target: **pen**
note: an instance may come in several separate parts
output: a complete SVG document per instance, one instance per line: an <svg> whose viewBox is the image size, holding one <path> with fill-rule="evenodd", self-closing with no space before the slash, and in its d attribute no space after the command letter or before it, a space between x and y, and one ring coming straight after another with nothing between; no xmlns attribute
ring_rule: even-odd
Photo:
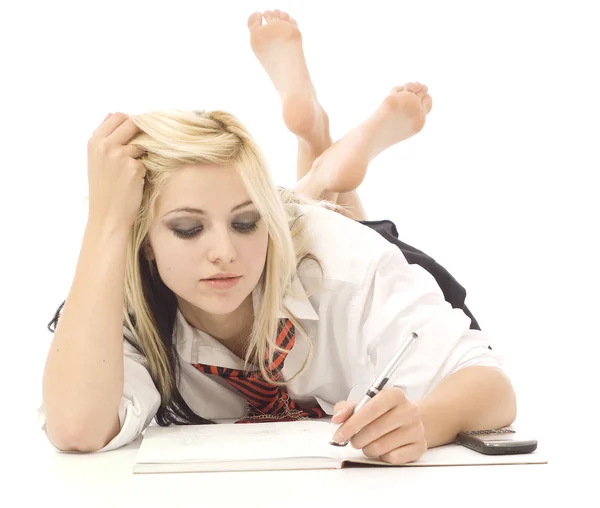
<svg viewBox="0 0 600 508"><path fill-rule="evenodd" d="M412 344L418 337L417 333L413 332L408 339L393 357L380 375L372 384L364 396L353 409L352 415L356 413L361 407L369 401L383 389L397 368L406 352ZM332 440L328 444L336 446L346 446L350 440L340 443L339 443Z"/></svg>

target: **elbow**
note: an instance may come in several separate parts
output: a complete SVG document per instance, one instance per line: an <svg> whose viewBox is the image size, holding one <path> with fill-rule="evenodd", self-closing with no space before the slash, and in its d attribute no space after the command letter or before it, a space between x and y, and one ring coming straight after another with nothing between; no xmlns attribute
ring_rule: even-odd
<svg viewBox="0 0 600 508"><path fill-rule="evenodd" d="M511 425L515 422L517 415L517 400L515 391L510 379L505 373L498 368L492 368L493 375L490 379L490 384L492 399L495 400L494 408L491 412L497 427L503 427Z"/></svg>
<svg viewBox="0 0 600 508"><path fill-rule="evenodd" d="M465 418L463 431L497 428L508 426L515 422L517 415L517 403L515 391L509 378L500 368L488 366L469 366L454 374L462 378L461 391L468 394L464 414Z"/></svg>
<svg viewBox="0 0 600 508"><path fill-rule="evenodd" d="M512 384L507 376L503 374L505 378L506 388L505 386L507 402L506 401L507 411L507 416L506 414L507 422L505 426L510 425L514 423L517 417L517 399L516 394L514 388Z"/></svg>
<svg viewBox="0 0 600 508"><path fill-rule="evenodd" d="M112 437L108 439L104 436L96 431L92 430L91 426L83 424L71 424L67 426L54 427L51 422L46 422L46 434L51 444L59 450L65 452L78 452L85 453L96 452L105 447Z"/></svg>
<svg viewBox="0 0 600 508"><path fill-rule="evenodd" d="M48 438L52 445L62 452L80 452L84 453L91 452L95 452L99 450L103 447L98 442L94 442L86 436L82 436L82 433L69 431L67 432L53 432L47 431Z"/></svg>

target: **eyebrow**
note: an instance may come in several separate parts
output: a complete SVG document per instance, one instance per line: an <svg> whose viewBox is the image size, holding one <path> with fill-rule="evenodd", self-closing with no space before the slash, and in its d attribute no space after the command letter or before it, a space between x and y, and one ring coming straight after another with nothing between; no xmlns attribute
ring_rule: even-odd
<svg viewBox="0 0 600 508"><path fill-rule="evenodd" d="M197 214L202 215L207 215L207 212L201 209L194 208L190 207L183 207L172 210L164 215L165 216L178 212L185 212ZM231 210L232 213L240 209L248 206L253 204L252 200L249 200L235 206Z"/></svg>

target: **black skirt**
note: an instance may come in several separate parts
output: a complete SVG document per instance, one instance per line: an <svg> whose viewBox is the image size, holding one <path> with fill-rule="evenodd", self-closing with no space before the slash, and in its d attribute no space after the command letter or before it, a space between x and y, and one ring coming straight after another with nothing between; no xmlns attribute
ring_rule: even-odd
<svg viewBox="0 0 600 508"><path fill-rule="evenodd" d="M467 316L471 319L470 329L481 330L480 326L465 304L466 292L465 288L443 267L432 258L420 250L399 240L397 229L394 223L388 220L381 220L379 221L358 221L361 223L375 230L387 240L397 246L402 252L409 264L418 264L426 270L435 278L443 293L446 301L450 303L453 308L462 309Z"/></svg>

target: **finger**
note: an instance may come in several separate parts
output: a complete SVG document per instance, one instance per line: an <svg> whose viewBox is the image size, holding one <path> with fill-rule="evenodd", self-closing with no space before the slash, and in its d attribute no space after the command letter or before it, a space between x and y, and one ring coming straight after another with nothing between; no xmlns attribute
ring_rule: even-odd
<svg viewBox="0 0 600 508"><path fill-rule="evenodd" d="M107 115L98 127L93 131L92 136L94 136L100 128L113 114L114 113L108 113Z"/></svg>
<svg viewBox="0 0 600 508"><path fill-rule="evenodd" d="M118 126L107 138L107 142L111 144L118 145L125 145L128 143L141 131L137 125L133 121L130 117L127 117L125 121Z"/></svg>
<svg viewBox="0 0 600 508"><path fill-rule="evenodd" d="M379 458L385 462L397 465L416 461L424 454L427 449L427 445L423 442L415 442L402 446L380 456Z"/></svg>
<svg viewBox="0 0 600 508"><path fill-rule="evenodd" d="M147 152L144 148L137 145L128 144L123 147L122 148L122 153L127 156L131 157L135 159L139 158L141 156Z"/></svg>
<svg viewBox="0 0 600 508"><path fill-rule="evenodd" d="M118 112L113 114L108 118L98 127L94 133L93 137L100 139L106 138L117 128L128 119L128 116L120 112Z"/></svg>
<svg viewBox="0 0 600 508"><path fill-rule="evenodd" d="M400 447L424 440L421 425L413 424L406 426L402 426L391 431L381 436L361 449L366 456L373 457L380 457Z"/></svg>
<svg viewBox="0 0 600 508"><path fill-rule="evenodd" d="M384 389L376 395L356 412L338 429L333 438L336 442L342 442L348 440L360 430L395 406L406 403L406 399L401 389L396 387Z"/></svg>
<svg viewBox="0 0 600 508"><path fill-rule="evenodd" d="M111 117L113 113L108 113L104 119L101 123L100 126L95 129L92 134L95 134L98 130L104 123L107 119Z"/></svg>
<svg viewBox="0 0 600 508"><path fill-rule="evenodd" d="M136 166L135 168L136 176L139 177L142 183L145 181L146 173L147 171L145 165L139 161L136 161Z"/></svg>
<svg viewBox="0 0 600 508"><path fill-rule="evenodd" d="M340 424L347 420L352 414L353 409L357 402L346 401L342 401L337 403L334 407L334 413L331 421L335 424Z"/></svg>
<svg viewBox="0 0 600 508"><path fill-rule="evenodd" d="M351 442L352 446L357 449L364 449L387 434L394 431L399 428L407 425L407 417L401 406L396 406L360 430L352 437ZM377 456L381 454L380 452Z"/></svg>

